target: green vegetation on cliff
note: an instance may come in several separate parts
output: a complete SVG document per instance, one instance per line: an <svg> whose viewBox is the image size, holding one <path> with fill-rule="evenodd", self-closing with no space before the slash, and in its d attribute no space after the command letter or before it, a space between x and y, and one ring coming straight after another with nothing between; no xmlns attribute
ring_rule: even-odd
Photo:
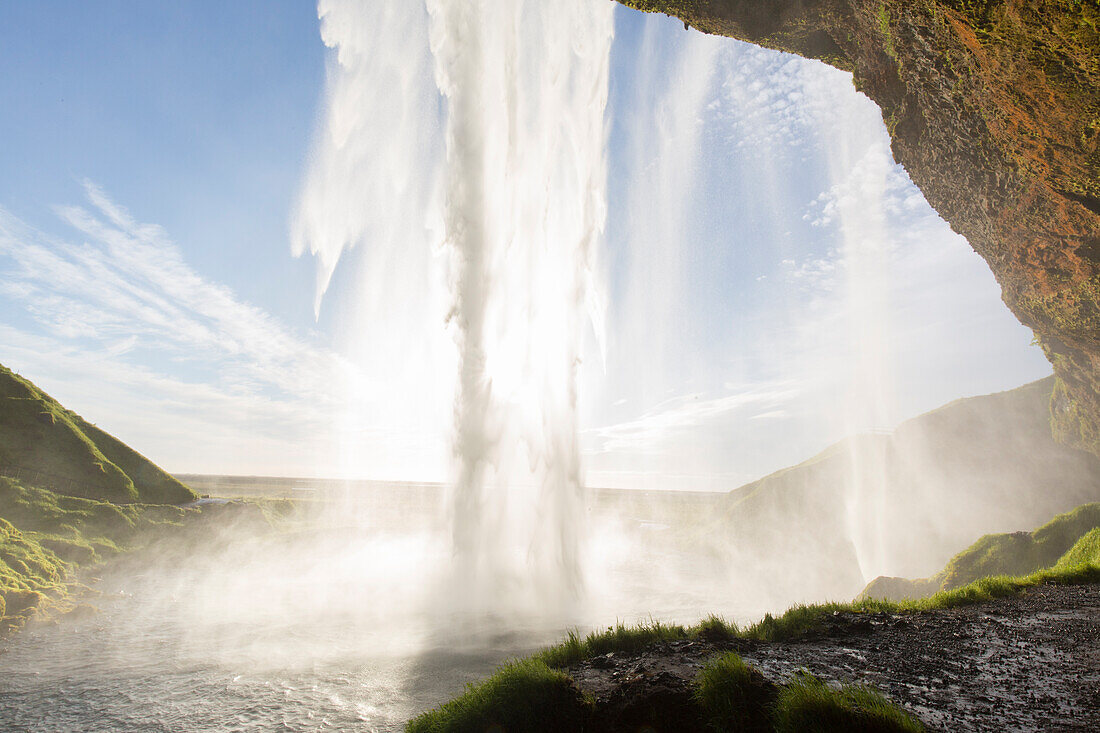
<svg viewBox="0 0 1100 733"><path fill-rule="evenodd" d="M948 590L959 587L979 578L1000 575L1025 575L1054 565L1083 535L1100 526L1100 502L1082 506L1070 512L1059 515L1046 524L1030 533L1023 532L985 536L965 551L951 560L943 571L941 589Z"/></svg>
<svg viewBox="0 0 1100 733"><path fill-rule="evenodd" d="M199 498L189 488L132 449L64 407L29 381L0 365L0 474L18 478L27 484L43 487L60 494L117 503L182 504Z"/></svg>
<svg viewBox="0 0 1100 733"><path fill-rule="evenodd" d="M1083 566L1094 565L1100 566L1100 528L1096 528L1083 535L1059 560L1053 568L1057 571L1066 571Z"/></svg>
<svg viewBox="0 0 1100 733"><path fill-rule="evenodd" d="M0 478L0 634L19 627L36 614L69 611L77 604L78 592L83 589L76 576L76 569L91 566L162 533L165 529L179 527L186 516L199 514L199 510L163 505L116 504L58 494L49 490L28 486L8 477Z"/></svg>
<svg viewBox="0 0 1100 733"><path fill-rule="evenodd" d="M942 571L929 578L912 580L884 577L875 579L864 590L860 597L899 600L917 598L955 589L984 578L999 576L1023 576L1048 568L1068 570L1088 561L1095 556L1089 553L1089 540L1100 526L1100 503L1091 503L1057 516L1034 531L986 535L950 560Z"/></svg>
<svg viewBox="0 0 1100 733"><path fill-rule="evenodd" d="M64 595L65 587L66 565L56 554L43 547L40 542L25 535L4 519L0 519L0 634L22 625L36 608L49 598Z"/></svg>
<svg viewBox="0 0 1100 733"><path fill-rule="evenodd" d="M290 500L231 501L186 507L158 504L117 504L59 494L47 489L33 487L5 476L0 481L0 634L17 629L33 617L52 617L73 610L90 591L80 581L80 572L127 552L141 550L157 557L168 551L186 557L196 547L228 542L271 530L275 525L292 522L298 508Z"/></svg>
<svg viewBox="0 0 1100 733"><path fill-rule="evenodd" d="M94 565L124 550L142 544L169 527L180 527L185 517L200 511L176 506L199 498L190 489L120 441L65 408L26 379L0 365L0 634L20 627L34 615L63 613L76 607L82 587L76 577L76 569Z"/></svg>
<svg viewBox="0 0 1100 733"><path fill-rule="evenodd" d="M164 550L186 554L197 546L231 540L242 533L267 532L276 523L292 522L300 510L298 503L285 500L216 501L199 506L189 505L199 497L190 489L125 444L66 409L27 380L0 366L0 634L21 627L33 616L52 617L77 608L81 598L92 593L79 582L78 572L126 551L144 548L156 555Z"/></svg>

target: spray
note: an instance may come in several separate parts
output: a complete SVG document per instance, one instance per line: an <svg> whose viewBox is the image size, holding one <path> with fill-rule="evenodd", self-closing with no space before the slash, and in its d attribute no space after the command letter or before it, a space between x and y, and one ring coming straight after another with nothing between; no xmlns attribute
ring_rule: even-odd
<svg viewBox="0 0 1100 733"><path fill-rule="evenodd" d="M577 375L587 323L599 321L593 285L594 262L606 219L605 114L612 26L610 5L583 0L556 4L494 0L458 3L435 0L428 3L436 82L447 104L444 224L452 264L450 325L460 354L454 410L456 473L452 498L454 543L461 594L472 604L523 606L576 595L582 585L578 552L583 515L581 459L577 437Z"/></svg>

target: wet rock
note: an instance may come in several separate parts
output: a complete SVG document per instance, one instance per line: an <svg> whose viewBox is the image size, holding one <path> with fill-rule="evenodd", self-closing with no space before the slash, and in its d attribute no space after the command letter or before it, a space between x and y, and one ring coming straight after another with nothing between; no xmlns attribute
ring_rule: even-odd
<svg viewBox="0 0 1100 733"><path fill-rule="evenodd" d="M829 682L867 684L887 695L936 730L1100 730L1100 585L1070 586L1039 586L1020 596L980 605L903 616L874 615L865 626L856 623L858 614L840 614L825 619L831 635L776 643L741 640L661 645L635 654L617 654L614 669L599 669L587 662L570 671L581 690L596 698L601 730L697 730L700 722L687 693L705 662L726 651L736 650L746 663L758 670L768 685L784 682L802 668ZM630 673L642 666L648 674ZM676 716L685 716L679 728Z"/></svg>
<svg viewBox="0 0 1100 733"><path fill-rule="evenodd" d="M649 733L701 733L705 728L701 710L694 698L686 680L667 673L650 676L640 676L631 678L615 688L604 698L597 698L595 711L592 721L592 730L613 733L638 733L643 730Z"/></svg>
<svg viewBox="0 0 1100 733"><path fill-rule="evenodd" d="M591 666L600 669L609 669L614 666L615 661L614 658L614 652L610 652L606 654L596 657L590 661Z"/></svg>

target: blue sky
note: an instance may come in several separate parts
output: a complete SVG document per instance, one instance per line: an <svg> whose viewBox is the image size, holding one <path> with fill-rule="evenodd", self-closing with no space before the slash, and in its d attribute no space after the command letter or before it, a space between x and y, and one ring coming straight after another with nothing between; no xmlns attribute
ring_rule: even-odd
<svg viewBox="0 0 1100 733"><path fill-rule="evenodd" d="M325 48L319 42L316 9L310 2L71 2L5 3L0 9L0 97L4 102L0 123L0 203L29 221L51 225L49 207L81 196L80 180L93 180L143 218L163 226L199 270L213 275L246 299L303 328L313 319L292 295L308 303L312 273L309 265L286 257L286 212L294 199L322 93Z"/></svg>
<svg viewBox="0 0 1100 733"><path fill-rule="evenodd" d="M315 321L316 262L292 256L288 230L325 109L326 50L313 3L269 1L224 3L7 3L0 11L0 264L0 360L173 471L445 479L449 406L445 383L410 389L372 350L357 314L380 268L364 245L343 256ZM591 483L725 489L808 456L851 430L883 427L957 397L1010 388L1050 372L1027 332L1004 308L987 266L936 216L891 158L880 116L844 74L815 63L684 30L682 23L617 7L608 111L608 222L603 254L609 341L606 365L587 361L582 374L582 440ZM396 396L391 404L367 396L372 381ZM396 324L419 306L392 315Z"/></svg>

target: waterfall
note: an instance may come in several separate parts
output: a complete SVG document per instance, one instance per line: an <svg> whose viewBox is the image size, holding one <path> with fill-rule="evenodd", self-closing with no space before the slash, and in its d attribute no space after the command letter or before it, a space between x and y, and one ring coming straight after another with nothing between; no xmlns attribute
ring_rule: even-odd
<svg viewBox="0 0 1100 733"><path fill-rule="evenodd" d="M313 252L320 260L318 303L342 254L356 244L365 247L363 328L376 348L392 350L376 363L384 385L414 401L418 391L448 384L453 396L451 520L456 564L454 602L483 607L514 601L542 607L550 600L575 596L582 584L578 554L583 520L583 476L579 450L577 370L586 350L598 353L603 339L597 256L606 220L606 110L613 6L602 0L569 0L552 4L520 0L428 0L426 7L404 0L370 3L323 0L319 7L325 43L337 50L328 77L326 113L292 230L296 252ZM458 351L449 358L409 358L417 338L436 343L446 333Z"/></svg>
<svg viewBox="0 0 1100 733"><path fill-rule="evenodd" d="M428 4L437 85L447 100L445 228L453 266L451 323L460 354L455 406L455 450L458 466L453 498L455 550L463 568L463 587L485 595L484 583L514 582L534 570L542 587L576 590L581 582L578 550L582 481L577 431L577 372L587 315L592 312L594 260L606 217L605 112L612 27L610 4L584 0L552 4L503 0L458 3L434 0Z"/></svg>

